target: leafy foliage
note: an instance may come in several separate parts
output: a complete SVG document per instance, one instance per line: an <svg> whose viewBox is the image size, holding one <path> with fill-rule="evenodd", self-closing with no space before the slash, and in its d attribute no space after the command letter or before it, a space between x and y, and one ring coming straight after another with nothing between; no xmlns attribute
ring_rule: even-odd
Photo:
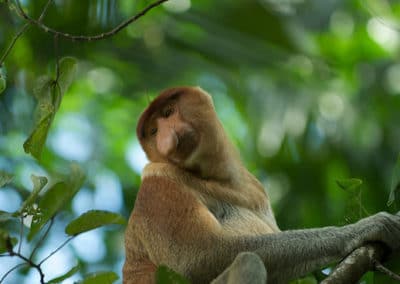
<svg viewBox="0 0 400 284"><path fill-rule="evenodd" d="M388 174L399 151L400 92L398 55L400 50L398 33L400 4L393 1L338 1L329 6L323 1L205 1L179 1L157 8L113 37L93 43L82 44L54 37L39 29L29 28L19 37L0 70L0 169L13 175L0 175L0 199L0 224L3 231L23 242L28 232L31 247L50 247L45 240L37 246L52 223L63 228L82 212L95 208L116 211L125 216L131 211L140 181L140 171L143 161L134 132L137 118L152 97L167 86L184 85L199 85L213 96L217 112L233 141L239 148L245 164L268 188L278 222L282 228L311 227L341 224L355 220L371 212L386 210L386 203L398 210L398 160L395 165L391 181ZM72 34L101 34L135 13L147 3L133 1L92 0L73 5L68 0L50 4L43 23ZM97 266L114 268L125 257L120 244L124 229L93 232L104 250L95 261ZM0 47L8 47L25 20L17 18L15 1L0 1ZM39 18L47 1L21 1L25 11L35 19ZM67 246L63 249L80 258L81 271L91 271L92 262L84 260L78 249ZM5 279L17 283L26 282L24 273L16 271ZM79 232L99 225L88 222L73 231ZM27 190L30 175L37 177L32 190ZM61 53L79 58L79 68L72 57L57 58ZM72 167L67 177L63 175L71 161L78 161ZM362 187L357 180L346 180L350 176L360 176L363 180ZM374 271L363 280L369 284L373 282ZM60 239L65 237L63 230L53 236ZM24 154L21 146L27 136L23 149L36 159ZM20 218L25 224L20 238ZM375 282L387 283L387 277ZM84 172L89 173L83 186ZM0 266L0 276L5 273Z"/></svg>
<svg viewBox="0 0 400 284"><path fill-rule="evenodd" d="M86 277L81 281L77 282L80 284L109 284L113 283L120 278L118 276L116 273L112 272L97 272Z"/></svg>
<svg viewBox="0 0 400 284"><path fill-rule="evenodd" d="M3 93L6 88L6 75L5 70L4 68L0 66L0 96Z"/></svg>
<svg viewBox="0 0 400 284"><path fill-rule="evenodd" d="M165 266L159 266L156 272L156 282L159 284L188 284L191 283L182 276L175 272L171 269Z"/></svg>
<svg viewBox="0 0 400 284"><path fill-rule="evenodd" d="M4 171L0 171L0 187L2 187L11 182L13 178L13 175L8 173Z"/></svg>
<svg viewBox="0 0 400 284"><path fill-rule="evenodd" d="M0 229L0 253L8 252L12 250L13 246L14 247L18 240L16 238L10 237L9 233L6 231Z"/></svg>
<svg viewBox="0 0 400 284"><path fill-rule="evenodd" d="M43 273L41 269L42 264L76 235L103 226L111 224L125 224L125 220L121 215L107 211L93 210L81 215L67 226L66 232L72 236L52 253L37 263L31 262L36 251L46 237L53 223L52 221L45 231L44 227L50 219L54 219L58 213L62 211L71 200L82 185L85 177L80 167L76 164L71 164L70 174L54 184L50 186L41 197L40 194L47 184L48 177L31 175L31 179L33 183L33 190L21 205L20 209L13 213L4 211L0 211L0 223L5 223L10 222L15 223L20 222L22 227L24 220L28 217L32 217L29 233L27 235L27 239L30 243L38 233L42 232L42 237L34 246L29 258L20 253L20 246L17 251L13 248L17 243L23 241L23 230L20 230L18 238L10 236L10 233L6 230L0 229L0 253L7 253L11 256L15 256L26 262L26 264L35 268L41 274L41 283L44 283ZM82 280L81 283L112 283L119 277L113 272L101 272L89 276ZM45 282L48 283L59 283L77 273L82 267L78 264L62 275Z"/></svg>
<svg viewBox="0 0 400 284"><path fill-rule="evenodd" d="M38 101L37 110L36 108L37 121L34 129L29 137L24 143L24 149L26 153L31 153L35 158L40 159L47 136L55 115L61 103L62 97L71 83L76 71L76 60L70 57L67 57L60 60L58 74L56 80L51 79L50 77L44 76L39 78L34 89L34 93Z"/></svg>
<svg viewBox="0 0 400 284"><path fill-rule="evenodd" d="M348 179L342 179L336 181L339 187L345 191L349 195L346 201L346 205L347 211L346 209L347 222L352 223L364 217L365 209L362 204L361 195L362 197L362 189L361 191L362 180L354 178Z"/></svg>
<svg viewBox="0 0 400 284"><path fill-rule="evenodd" d="M390 206L395 203L397 205L395 209L400 209L400 196L399 198L400 192L400 154L398 157L393 171L391 183L391 189L388 202L388 206Z"/></svg>
<svg viewBox="0 0 400 284"><path fill-rule="evenodd" d="M80 270L80 266L79 264L73 267L68 271L64 274L58 277L48 281L47 284L51 284L60 283L64 280L69 278L75 274Z"/></svg>
<svg viewBox="0 0 400 284"><path fill-rule="evenodd" d="M32 205L37 199L41 191L47 183L48 181L46 177L31 175L31 179L33 183L33 189L30 195L26 198L18 212L16 212L16 215L21 215L25 212L30 210Z"/></svg>
<svg viewBox="0 0 400 284"><path fill-rule="evenodd" d="M125 218L118 214L106 211L98 210L90 210L80 216L76 219L69 223L65 229L65 231L68 235L75 236L79 234L105 225L116 224L124 225L126 222Z"/></svg>

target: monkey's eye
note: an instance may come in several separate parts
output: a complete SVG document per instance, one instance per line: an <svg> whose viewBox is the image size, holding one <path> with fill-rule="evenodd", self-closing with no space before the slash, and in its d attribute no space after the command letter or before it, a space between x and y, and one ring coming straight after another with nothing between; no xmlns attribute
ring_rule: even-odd
<svg viewBox="0 0 400 284"><path fill-rule="evenodd" d="M164 117L167 118L174 112L174 109L173 108L169 108L165 110L163 114Z"/></svg>
<svg viewBox="0 0 400 284"><path fill-rule="evenodd" d="M153 136L156 134L158 129L155 127L150 130L150 135Z"/></svg>

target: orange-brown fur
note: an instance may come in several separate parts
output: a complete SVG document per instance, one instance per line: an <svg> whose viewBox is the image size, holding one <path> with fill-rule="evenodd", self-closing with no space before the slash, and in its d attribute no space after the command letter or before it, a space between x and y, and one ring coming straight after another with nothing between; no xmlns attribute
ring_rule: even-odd
<svg viewBox="0 0 400 284"><path fill-rule="evenodd" d="M150 105L142 115L138 123L137 134L140 142L150 161L144 170L140 189L125 233L126 260L123 270L123 284L154 284L156 267L163 264L184 275L193 283L208 283L230 265L239 252L250 251L258 254L266 267L268 283L284 283L341 259L357 248L369 242L381 241L393 250L400 249L400 214L379 213L344 227L330 227L280 232L276 224L267 195L258 180L244 168L235 149L229 141L217 116L210 96L199 88L182 87L165 90Z"/></svg>
<svg viewBox="0 0 400 284"><path fill-rule="evenodd" d="M267 195L259 181L244 168L239 159L236 151L229 141L216 115L210 96L198 88L183 87L166 90L148 106L140 118L137 129L137 135L150 161L143 173L142 182L129 223L126 233L126 262L124 266L124 283L154 283L154 269L162 263L191 278L192 270L198 269L195 263L184 263L184 259L177 255L184 255L188 258L202 257L202 246L212 246L214 238L220 236L237 236L247 234L265 234L279 231L272 213ZM196 150L200 149L192 162L180 161L173 163L159 153L156 143L149 138L149 127L155 127L161 109L172 99L179 112L176 116L202 135ZM220 220L216 214L228 214L227 218ZM233 210L230 212L220 213L219 210Z"/></svg>

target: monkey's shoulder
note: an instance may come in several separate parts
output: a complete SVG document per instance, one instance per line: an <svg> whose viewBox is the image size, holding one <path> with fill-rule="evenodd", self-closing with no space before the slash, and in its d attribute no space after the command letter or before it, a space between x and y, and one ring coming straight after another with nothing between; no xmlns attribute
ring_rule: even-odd
<svg viewBox="0 0 400 284"><path fill-rule="evenodd" d="M176 207L176 204L186 204L184 205L192 204L199 201L197 197L193 194L194 190L191 189L192 186L189 178L186 174L185 171L166 163L149 163L145 168L142 174L142 181L135 204L135 209L144 206L148 208L153 207L157 208L164 207L168 208L169 206Z"/></svg>
<svg viewBox="0 0 400 284"><path fill-rule="evenodd" d="M186 177L191 174L188 173L188 172L173 165L168 163L156 163L152 162L152 163L147 164L144 169L142 175L142 180L145 180L146 178L155 177L159 177L168 179L172 181L179 182L183 182Z"/></svg>

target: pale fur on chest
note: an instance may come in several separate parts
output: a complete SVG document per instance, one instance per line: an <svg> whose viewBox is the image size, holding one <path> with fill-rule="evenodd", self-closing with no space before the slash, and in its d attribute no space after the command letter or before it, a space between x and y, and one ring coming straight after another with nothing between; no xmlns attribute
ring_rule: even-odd
<svg viewBox="0 0 400 284"><path fill-rule="evenodd" d="M169 178L180 185L181 190L191 193L198 201L202 206L206 207L211 214L220 224L223 229L224 234L233 236L244 235L259 235L269 233L279 232L280 231L277 225L268 200L267 196L264 195L265 201L265 205L258 208L247 208L231 202L223 201L214 194L214 191L218 191L221 185L212 181L207 181L199 179L185 171L167 164L157 163L150 163L145 168L142 175L142 179L153 176L157 176ZM236 193L239 197L243 196L245 198L252 193L250 188L249 193L245 190L241 193ZM226 192L237 190L234 188L223 188ZM244 188L242 183L239 187Z"/></svg>

